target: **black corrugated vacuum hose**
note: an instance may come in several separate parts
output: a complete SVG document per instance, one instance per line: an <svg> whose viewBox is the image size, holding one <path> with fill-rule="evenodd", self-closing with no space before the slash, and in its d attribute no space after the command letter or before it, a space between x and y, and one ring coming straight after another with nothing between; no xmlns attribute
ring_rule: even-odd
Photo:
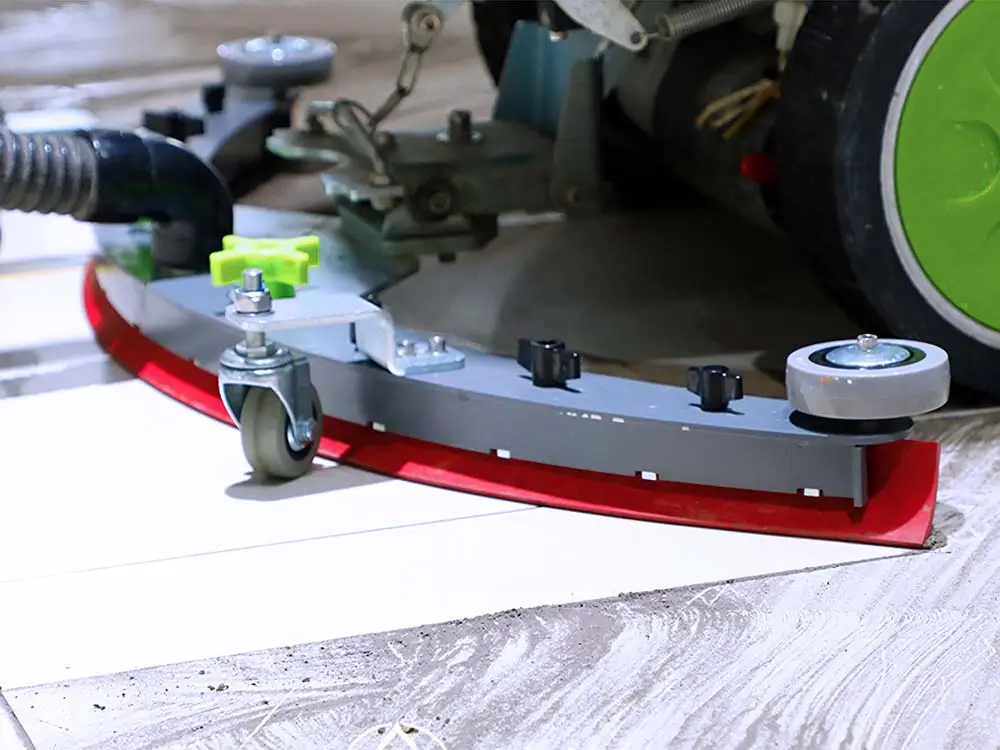
<svg viewBox="0 0 1000 750"><path fill-rule="evenodd" d="M70 215L81 221L100 223L130 223L145 219L154 221L152 256L159 265L173 269L200 272L207 270L209 254L221 248L222 237L233 232L233 201L225 181L216 170L178 142L158 137L143 137L131 132L99 130L62 134L18 134L0 126L0 209Z"/></svg>

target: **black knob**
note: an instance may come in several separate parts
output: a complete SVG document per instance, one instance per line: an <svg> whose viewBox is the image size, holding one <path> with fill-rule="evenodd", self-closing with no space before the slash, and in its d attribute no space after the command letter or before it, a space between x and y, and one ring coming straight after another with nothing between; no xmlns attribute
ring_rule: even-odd
<svg viewBox="0 0 1000 750"><path fill-rule="evenodd" d="M177 110L161 110L157 111L144 111L142 119L143 127L166 137L184 142L190 137L204 134L205 130L204 123L202 119Z"/></svg>
<svg viewBox="0 0 1000 750"><path fill-rule="evenodd" d="M567 351L564 342L556 340L539 340L519 339L518 344L517 361L520 366L530 372L533 385L540 387L565 387L569 380L579 379L581 375L580 354L574 351Z"/></svg>
<svg viewBox="0 0 1000 750"><path fill-rule="evenodd" d="M224 107L226 92L224 84L218 83L212 83L202 87L201 97L203 106L206 112L210 114L215 114L222 111Z"/></svg>
<svg viewBox="0 0 1000 750"><path fill-rule="evenodd" d="M690 367L687 372L687 390L700 398L700 407L703 411L712 412L723 412L727 410L731 401L743 399L743 383L740 375L730 372L729 368L721 365L709 365L698 367Z"/></svg>

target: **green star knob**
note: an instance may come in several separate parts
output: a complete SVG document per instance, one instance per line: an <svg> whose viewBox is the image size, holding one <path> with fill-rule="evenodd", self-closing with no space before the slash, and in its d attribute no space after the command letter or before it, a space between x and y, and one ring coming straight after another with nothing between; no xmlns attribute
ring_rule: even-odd
<svg viewBox="0 0 1000 750"><path fill-rule="evenodd" d="M230 235L223 238L223 249L210 255L210 274L213 285L220 286L235 284L241 281L243 271L252 268L259 269L272 297L276 299L294 297L294 287L309 283L309 269L319 266L320 240L318 236L306 236L294 238L249 238Z"/></svg>

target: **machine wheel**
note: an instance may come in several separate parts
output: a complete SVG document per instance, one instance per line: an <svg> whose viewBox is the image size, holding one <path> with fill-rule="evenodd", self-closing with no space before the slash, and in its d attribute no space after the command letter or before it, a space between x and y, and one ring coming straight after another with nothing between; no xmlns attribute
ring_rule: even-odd
<svg viewBox="0 0 1000 750"><path fill-rule="evenodd" d="M255 472L279 479L293 479L305 474L310 468L319 448L319 439L313 440L309 445L299 448L293 445L290 432L291 424L283 404L275 393L268 388L250 388L245 399L240 417L240 429L244 454L248 462ZM318 426L322 424L323 414L318 394L312 388L313 414Z"/></svg>
<svg viewBox="0 0 1000 750"><path fill-rule="evenodd" d="M868 329L936 344L949 352L955 382L992 395L1000 395L1000 179L1000 4L986 0L878 1L874 2L824 2L811 5L782 79L782 98L775 116L774 144L778 163L777 214L781 224L816 267L840 304Z"/></svg>
<svg viewBox="0 0 1000 750"><path fill-rule="evenodd" d="M288 35L273 35L241 39L224 43L218 46L217 54L226 84L274 90L283 90L324 83L332 77L337 45L325 39Z"/></svg>
<svg viewBox="0 0 1000 750"><path fill-rule="evenodd" d="M950 372L948 355L938 347L920 342L897 340L879 341L874 335L866 334L853 341L839 341L816 344L796 350L786 359L786 386L789 403L797 412L822 419L856 421L889 421L926 414L942 407L948 401L950 389Z"/></svg>

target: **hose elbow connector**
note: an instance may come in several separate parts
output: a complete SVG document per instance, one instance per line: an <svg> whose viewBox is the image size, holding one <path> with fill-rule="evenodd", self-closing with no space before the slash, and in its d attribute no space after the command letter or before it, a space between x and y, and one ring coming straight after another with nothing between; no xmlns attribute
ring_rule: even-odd
<svg viewBox="0 0 1000 750"><path fill-rule="evenodd" d="M81 131L70 134L19 134L0 128L0 209L71 215L79 220L97 223L131 223L145 219L154 222L151 253L158 266L200 273L208 269L209 255L222 247L222 238L233 232L233 201L225 181L216 170L178 142L158 137L144 137L132 132L104 130Z"/></svg>
<svg viewBox="0 0 1000 750"><path fill-rule="evenodd" d="M77 135L87 139L96 158L96 195L93 203L76 216L80 219L97 223L125 223L147 219L154 222L152 253L153 260L166 267L199 272L207 271L210 254L221 249L223 237L233 232L233 200L225 181L214 168L180 143L160 137L143 137L131 132L109 131L89 131Z"/></svg>

